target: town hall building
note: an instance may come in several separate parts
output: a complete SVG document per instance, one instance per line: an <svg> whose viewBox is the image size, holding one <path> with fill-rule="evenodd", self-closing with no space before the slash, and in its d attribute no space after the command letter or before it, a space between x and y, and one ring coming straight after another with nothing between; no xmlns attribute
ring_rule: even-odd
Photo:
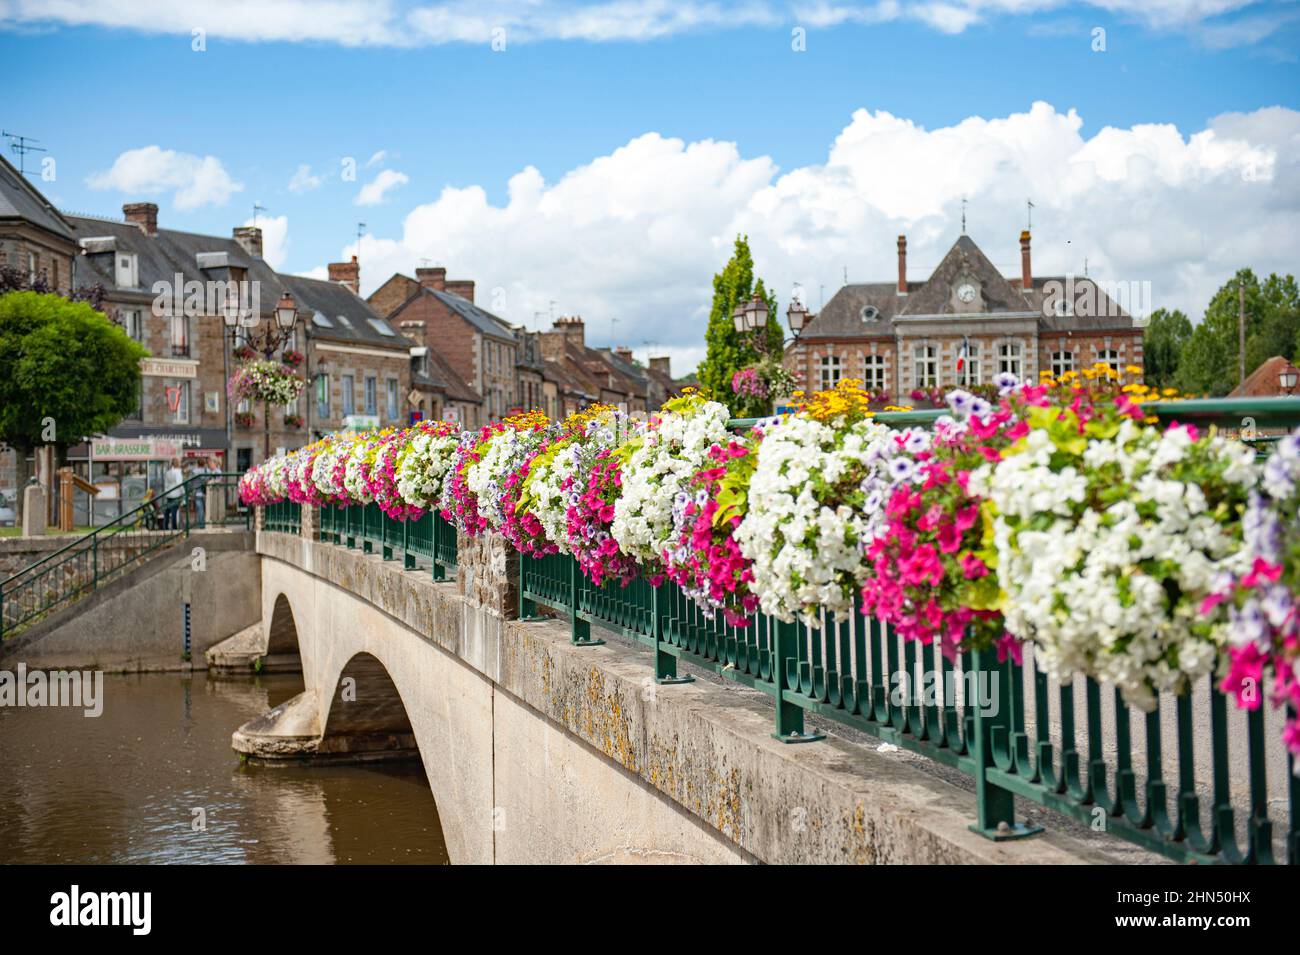
<svg viewBox="0 0 1300 955"><path fill-rule="evenodd" d="M929 276L921 281L908 280L906 236L898 236L898 280L844 285L817 315L809 315L801 334L787 350L785 362L806 390L826 390L847 378L861 379L867 391L907 405L915 402L913 393L989 384L1000 372L1010 372L1022 380L1037 380L1040 372L1080 371L1102 361L1122 372L1129 365L1142 365L1142 331L1125 308L1108 293L1106 285L1084 276L1036 276L1032 273L1029 231L1021 232L1021 276L1005 278L968 235L962 234Z"/></svg>

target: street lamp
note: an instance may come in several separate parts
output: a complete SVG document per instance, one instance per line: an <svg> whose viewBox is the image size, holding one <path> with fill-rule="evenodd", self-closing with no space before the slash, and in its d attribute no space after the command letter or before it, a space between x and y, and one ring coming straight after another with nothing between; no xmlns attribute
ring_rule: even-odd
<svg viewBox="0 0 1300 955"><path fill-rule="evenodd" d="M1287 396L1291 396L1297 384L1298 375L1296 368L1289 366L1283 369L1279 374L1279 384Z"/></svg>
<svg viewBox="0 0 1300 955"><path fill-rule="evenodd" d="M808 315L808 311L802 303L797 300L792 300L787 310L787 320L793 336L797 339L801 332L807 320Z"/></svg>
<svg viewBox="0 0 1300 955"><path fill-rule="evenodd" d="M274 310L276 321L281 331L285 333L291 331L297 320L297 310L295 302L291 293L284 291Z"/></svg>
<svg viewBox="0 0 1300 955"><path fill-rule="evenodd" d="M296 326L298 315L296 302L290 292L284 290L274 309L274 323L254 332L258 322L257 317L244 307L238 286L234 285L228 292L222 307L222 317L230 335L232 349L239 346L241 336L247 346L262 354L265 359L270 360L278 349L287 343ZM264 460L270 458L269 420L270 412L269 404L263 399Z"/></svg>

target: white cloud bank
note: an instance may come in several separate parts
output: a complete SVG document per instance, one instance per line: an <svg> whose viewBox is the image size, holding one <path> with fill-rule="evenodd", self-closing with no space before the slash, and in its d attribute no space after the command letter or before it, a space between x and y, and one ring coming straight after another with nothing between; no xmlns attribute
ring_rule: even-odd
<svg viewBox="0 0 1300 955"><path fill-rule="evenodd" d="M361 206L371 206L383 203L388 193L394 189L409 183L409 177L400 171L384 169L377 174L374 179L364 185L354 200L355 204Z"/></svg>
<svg viewBox="0 0 1300 955"><path fill-rule="evenodd" d="M589 42L649 41L687 33L750 26L785 27L827 27L849 22L870 24L911 20L946 33L960 33L973 26L1008 17L1060 12L1071 6L1116 14L1154 29L1194 30L1214 27L1216 43L1254 43L1275 32L1291 19L1288 11L1264 0L1005 0L875 0L853 3L830 0L608 0L591 4L577 0L457 0L435 3L359 0L227 0L219 5L199 0L0 0L0 26L50 25L95 26L191 36L194 30L204 30L204 38L241 42L322 42L348 46L423 46L453 43L520 43L575 40ZM1247 29L1233 28L1235 13L1262 10Z"/></svg>
<svg viewBox="0 0 1300 955"><path fill-rule="evenodd" d="M768 157L743 158L731 142L685 142L647 133L548 184L532 166L510 178L505 204L492 205L481 187L450 188L406 215L399 238L364 237L359 251L365 293L399 270L410 275L423 258L446 266L453 277L474 278L479 302L511 321L536 327L535 312L579 313L588 319L588 338L643 348L654 341L683 371L701 357L713 275L725 263L737 233L749 234L759 272L786 305L796 282L813 311L840 286L846 268L850 281L891 280L896 270L895 237L908 234L911 278L924 278L960 233L961 198L968 198L968 231L1006 275L1019 274L1018 232L1026 225L1026 199L1033 199L1033 260L1036 274L1081 273L1086 259L1093 277L1151 283L1154 306L1181 307L1197 320L1210 296L1238 267L1295 272L1300 239L1300 113L1280 107L1220 116L1190 136L1167 124L1104 129L1084 139L1081 117L1040 102L1024 113L989 119L975 117L932 131L884 112L858 111L835 140L824 164L780 171Z"/></svg>
<svg viewBox="0 0 1300 955"><path fill-rule="evenodd" d="M234 181L215 156L201 156L162 149L155 144L121 153L108 171L92 174L86 181L92 189L112 189L138 197L173 192L172 202L177 210L188 211L207 205L224 205L232 194L243 190L243 185Z"/></svg>

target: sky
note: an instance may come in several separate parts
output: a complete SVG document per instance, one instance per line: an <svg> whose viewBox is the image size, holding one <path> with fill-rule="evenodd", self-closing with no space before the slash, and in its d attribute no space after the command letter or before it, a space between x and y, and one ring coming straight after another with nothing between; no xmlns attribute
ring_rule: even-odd
<svg viewBox="0 0 1300 955"><path fill-rule="evenodd" d="M206 4L182 0L0 0L0 60L6 76L0 128L38 140L25 162L30 179L62 210L117 217L124 202L154 200L163 227L225 235L256 217L274 268L324 277L326 263L360 255L363 295L392 275L428 263L477 282L477 302L510 321L536 328L565 313L584 316L590 343L630 345L639 356L670 353L679 374L701 359L713 276L726 262L737 234L749 235L758 271L785 306L794 295L815 312L844 282L893 279L896 235L909 236L909 277L922 280L960 234L963 198L969 234L1007 274L1018 274L1018 235L1032 217L1035 272L1087 274L1135 288L1138 310L1177 306L1198 321L1211 294L1238 268L1295 273L1300 228L1300 3L1241 0L882 0L870 3L650 0L587 3L511 0L465 3L245 0Z"/></svg>

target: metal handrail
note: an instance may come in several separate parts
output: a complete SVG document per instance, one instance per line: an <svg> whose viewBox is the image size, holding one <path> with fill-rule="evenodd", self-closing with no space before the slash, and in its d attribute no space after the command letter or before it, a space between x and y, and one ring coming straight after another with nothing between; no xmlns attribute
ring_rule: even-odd
<svg viewBox="0 0 1300 955"><path fill-rule="evenodd" d="M95 590L102 581L137 563L149 554L179 538L190 536L189 503L210 485L219 484L224 488L234 486L241 475L231 473L194 475L164 491L161 496L137 506L37 560L0 581L0 639L7 637L18 627L89 590ZM157 530L141 527L146 517L164 510L173 499L185 520L174 529ZM132 532L140 532L142 546L134 551L110 546L116 539ZM42 582L75 561L78 565L70 578L61 579L54 587L42 588ZM242 522L246 528L250 524L251 511L243 510ZM167 496L179 490L179 498ZM126 551L125 559L113 560L121 557L121 551ZM26 600L16 599L21 594Z"/></svg>

